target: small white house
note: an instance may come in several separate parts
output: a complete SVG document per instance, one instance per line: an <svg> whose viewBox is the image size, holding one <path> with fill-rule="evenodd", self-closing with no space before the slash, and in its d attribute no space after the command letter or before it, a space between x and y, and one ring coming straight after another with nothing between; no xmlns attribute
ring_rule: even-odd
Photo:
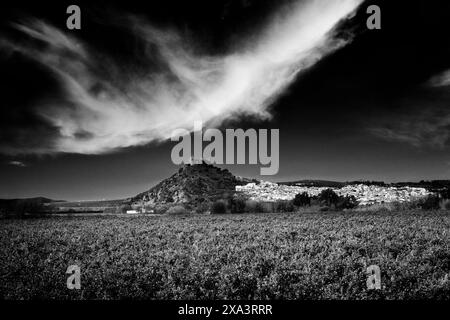
<svg viewBox="0 0 450 320"><path fill-rule="evenodd" d="M150 213L154 213L154 210L152 209L139 208L137 209L127 210L126 213L129 214L141 214Z"/></svg>

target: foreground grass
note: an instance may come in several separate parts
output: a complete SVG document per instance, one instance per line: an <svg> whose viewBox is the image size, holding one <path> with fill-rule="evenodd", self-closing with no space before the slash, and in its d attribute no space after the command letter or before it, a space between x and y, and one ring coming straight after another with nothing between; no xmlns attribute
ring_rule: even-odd
<svg viewBox="0 0 450 320"><path fill-rule="evenodd" d="M6 220L0 222L0 299L105 299L129 298L148 299L450 299L450 214L445 212L403 212L399 213L338 213L286 214L159 217L91 217ZM366 284L366 267L373 264L380 266L382 277L382 290L368 291ZM65 269L73 263L81 267L81 290L67 290Z"/></svg>

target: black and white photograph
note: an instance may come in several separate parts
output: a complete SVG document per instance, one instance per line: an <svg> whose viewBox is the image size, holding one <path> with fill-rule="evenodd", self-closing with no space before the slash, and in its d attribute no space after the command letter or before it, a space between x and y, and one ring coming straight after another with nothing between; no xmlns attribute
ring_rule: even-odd
<svg viewBox="0 0 450 320"><path fill-rule="evenodd" d="M4 0L0 7L0 301L171 301L166 314L193 319L241 316L267 319L282 311L273 301L332 301L336 304L347 301L408 301L449 302L450 290L450 1L284 0L129 0L57 1Z"/></svg>

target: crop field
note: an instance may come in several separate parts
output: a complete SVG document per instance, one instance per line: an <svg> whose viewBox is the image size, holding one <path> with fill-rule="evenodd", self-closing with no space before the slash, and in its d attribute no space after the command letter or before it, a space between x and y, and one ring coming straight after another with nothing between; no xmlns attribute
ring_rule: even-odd
<svg viewBox="0 0 450 320"><path fill-rule="evenodd" d="M162 216L125 216L59 217L0 221L0 299L283 299L450 299L450 213L443 211L437 212L412 211L392 213L366 213L339 212L292 214ZM69 265L79 265L81 274L81 290L68 290L66 271ZM381 271L381 290L368 290L366 268L371 265L378 265Z"/></svg>

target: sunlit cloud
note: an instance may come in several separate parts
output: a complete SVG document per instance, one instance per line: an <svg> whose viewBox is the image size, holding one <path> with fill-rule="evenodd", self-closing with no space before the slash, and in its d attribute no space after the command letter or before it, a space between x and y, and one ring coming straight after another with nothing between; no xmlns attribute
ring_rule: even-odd
<svg viewBox="0 0 450 320"><path fill-rule="evenodd" d="M450 86L450 70L449 70L437 75L430 79L429 84L430 86L437 87Z"/></svg>
<svg viewBox="0 0 450 320"><path fill-rule="evenodd" d="M139 66L139 72L123 69L112 60L98 54L92 47L40 20L16 25L18 29L46 46L9 43L9 48L22 53L51 70L61 82L66 102L50 104L42 102L37 107L38 113L59 131L48 153L60 152L90 154L100 154L126 147L137 146L169 139L174 129L181 128L192 130L194 121L201 121L209 125L220 125L222 121L247 115L263 119L270 119L270 106L286 89L301 72L317 63L322 58L347 44L351 40L338 39L333 32L340 21L351 17L362 0L311 0L302 1L277 15L261 30L244 40L245 46L236 48L232 52L219 56L200 55L201 50L186 41L175 30L161 30L139 19L129 18L129 28L148 46L157 50L148 50L149 67ZM150 66L156 59L163 68L156 70Z"/></svg>

